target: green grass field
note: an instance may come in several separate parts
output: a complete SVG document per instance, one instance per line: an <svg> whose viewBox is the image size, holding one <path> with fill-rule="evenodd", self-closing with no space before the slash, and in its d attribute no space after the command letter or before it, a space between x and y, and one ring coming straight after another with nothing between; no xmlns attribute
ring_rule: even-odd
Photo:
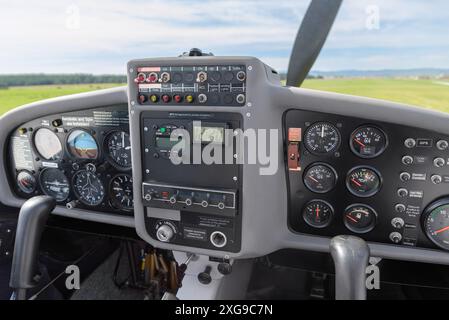
<svg viewBox="0 0 449 320"><path fill-rule="evenodd" d="M449 82L433 80L421 80L379 79L328 79L324 80L306 80L303 86L305 88L376 98L414 105L426 108L449 112ZM53 85L22 87L13 87L6 89L0 89L0 115L15 107L28 103L54 97L71 94L119 86L125 84L87 84L83 85Z"/></svg>
<svg viewBox="0 0 449 320"><path fill-rule="evenodd" d="M11 87L7 89L0 89L0 115L8 111L13 108L29 103L49 98L72 94L109 88L125 84L81 84L79 85L46 85L22 87Z"/></svg>
<svg viewBox="0 0 449 320"><path fill-rule="evenodd" d="M331 80L306 80L303 87L313 89L374 98L386 100L413 105L445 112L449 112L449 81L398 79L333 79Z"/></svg>

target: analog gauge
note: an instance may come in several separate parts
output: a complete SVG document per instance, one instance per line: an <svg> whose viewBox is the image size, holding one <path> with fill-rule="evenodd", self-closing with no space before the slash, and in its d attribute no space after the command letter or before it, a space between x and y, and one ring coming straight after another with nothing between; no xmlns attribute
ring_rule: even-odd
<svg viewBox="0 0 449 320"><path fill-rule="evenodd" d="M364 167L356 167L350 171L347 177L346 182L347 187L350 192L356 196L361 197L369 197L374 195L380 190L381 186L381 178L379 173L372 168Z"/></svg>
<svg viewBox="0 0 449 320"><path fill-rule="evenodd" d="M313 192L318 193L327 193L335 187L337 179L337 174L333 168L326 164L317 163L306 169L303 180L307 188Z"/></svg>
<svg viewBox="0 0 449 320"><path fill-rule="evenodd" d="M132 176L125 174L119 174L112 179L110 183L110 192L111 202L115 208L119 209L128 210L133 210L133 189Z"/></svg>
<svg viewBox="0 0 449 320"><path fill-rule="evenodd" d="M57 135L51 130L47 128L39 128L34 135L34 144L37 151L42 158L46 160L56 160L60 159L62 152L62 146L60 141Z"/></svg>
<svg viewBox="0 0 449 320"><path fill-rule="evenodd" d="M16 182L19 189L21 191L26 194L30 194L34 192L36 188L37 184L36 178L29 171L23 170L18 173L16 178Z"/></svg>
<svg viewBox="0 0 449 320"><path fill-rule="evenodd" d="M379 129L375 127L371 126L365 126L357 129L351 134L351 138L350 145L352 151L358 156L362 158L374 158L378 156L383 153L387 146L387 138L385 134Z"/></svg>
<svg viewBox="0 0 449 320"><path fill-rule="evenodd" d="M114 165L122 169L130 169L132 164L131 163L131 149L130 138L129 134L123 131L114 131L107 136L105 140L107 144L105 144L109 159L111 160Z"/></svg>
<svg viewBox="0 0 449 320"><path fill-rule="evenodd" d="M329 225L333 217L334 212L332 206L326 202L321 200L313 200L307 203L302 213L304 219L307 224L313 227L318 228L323 228Z"/></svg>
<svg viewBox="0 0 449 320"><path fill-rule="evenodd" d="M341 140L339 131L336 127L329 123L323 122L312 124L306 131L305 136L305 144L307 148L311 153L321 155L336 152L340 144Z"/></svg>
<svg viewBox="0 0 449 320"><path fill-rule="evenodd" d="M377 214L374 209L366 205L358 204L349 206L344 213L344 223L347 228L352 231L356 233L366 233L374 229L377 219Z"/></svg>
<svg viewBox="0 0 449 320"><path fill-rule="evenodd" d="M78 129L71 131L68 137L67 142L67 146L70 154L76 158L81 159L96 159L98 156L98 146L93 136L86 131Z"/></svg>
<svg viewBox="0 0 449 320"><path fill-rule="evenodd" d="M99 205L103 201L105 194L104 186L101 181L93 172L85 170L81 170L74 175L73 182L75 193L81 202L87 205L91 206L95 206Z"/></svg>
<svg viewBox="0 0 449 320"><path fill-rule="evenodd" d="M65 175L61 170L54 168L47 168L42 171L39 178L40 185L42 190L45 194L54 198L59 202L65 201L68 198L70 189L69 181Z"/></svg>
<svg viewBox="0 0 449 320"><path fill-rule="evenodd" d="M449 199L446 198L436 202L428 207L425 211L423 217L423 227L428 238L435 244L439 247L449 251Z"/></svg>

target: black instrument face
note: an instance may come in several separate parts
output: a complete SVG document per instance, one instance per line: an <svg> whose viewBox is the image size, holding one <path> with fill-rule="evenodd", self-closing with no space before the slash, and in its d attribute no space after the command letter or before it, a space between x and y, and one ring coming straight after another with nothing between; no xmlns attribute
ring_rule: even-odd
<svg viewBox="0 0 449 320"><path fill-rule="evenodd" d="M320 200L313 200L306 204L303 210L302 215L305 222L309 225L315 228L323 228L327 227L330 223L334 215L334 211L331 205L324 201Z"/></svg>
<svg viewBox="0 0 449 320"><path fill-rule="evenodd" d="M437 202L429 207L424 214L423 225L426 234L431 241L439 247L446 250L449 250L449 199L444 199Z"/></svg>
<svg viewBox="0 0 449 320"><path fill-rule="evenodd" d="M385 134L379 129L373 126L364 126L355 130L351 135L350 146L352 151L358 156L362 158L374 158L378 156L383 153L387 146L387 138Z"/></svg>
<svg viewBox="0 0 449 320"><path fill-rule="evenodd" d="M34 135L34 145L37 151L42 158L46 160L57 160L61 158L62 152L62 145L58 137L55 132L47 128L39 128Z"/></svg>
<svg viewBox="0 0 449 320"><path fill-rule="evenodd" d="M108 153L109 158L113 165L125 170L130 169L132 165L131 162L131 149L130 138L129 134L123 131L114 131L109 134L105 139L106 143L106 149Z"/></svg>
<svg viewBox="0 0 449 320"><path fill-rule="evenodd" d="M119 174L112 179L110 183L110 191L109 189L112 205L118 209L127 210L133 210L133 185L132 176L125 174Z"/></svg>
<svg viewBox="0 0 449 320"><path fill-rule="evenodd" d="M54 168L47 168L42 171L39 178L40 185L43 193L56 199L57 202L61 202L66 200L70 193L70 185L69 181L66 176L61 170Z"/></svg>
<svg viewBox="0 0 449 320"><path fill-rule="evenodd" d="M68 136L67 141L67 147L69 151L72 156L78 159L97 159L99 152L98 145L94 137L88 132L84 130L80 129L76 129L71 132Z"/></svg>
<svg viewBox="0 0 449 320"><path fill-rule="evenodd" d="M367 167L356 167L349 172L347 176L346 183L348 190L353 194L359 197L369 197L374 195L380 190L381 184L381 179L380 175L374 169Z"/></svg>
<svg viewBox="0 0 449 320"><path fill-rule="evenodd" d="M340 134L338 130L335 126L330 123L324 122L319 122L311 125L307 130L305 134L305 143L306 147L311 153L319 155L330 154L336 152L341 142Z"/></svg>
<svg viewBox="0 0 449 320"><path fill-rule="evenodd" d="M350 205L344 212L344 218L343 216L345 226L350 230L356 233L366 233L374 229L376 222L377 218L377 214L374 209L366 205L360 204Z"/></svg>
<svg viewBox="0 0 449 320"><path fill-rule="evenodd" d="M85 204L89 206L95 206L99 205L103 201L105 194L104 186L100 179L93 172L86 170L82 170L77 172L73 179L73 184L75 193L79 200Z"/></svg>
<svg viewBox="0 0 449 320"><path fill-rule="evenodd" d="M307 169L304 175L303 180L304 178L304 183L310 191L317 193L326 193L330 191L335 187L337 180L337 175L334 169L330 166L322 163L318 163L313 165Z"/></svg>
<svg viewBox="0 0 449 320"><path fill-rule="evenodd" d="M36 190L37 184L36 178L28 171L24 170L22 170L17 174L16 181L19 190L26 194L31 194Z"/></svg>

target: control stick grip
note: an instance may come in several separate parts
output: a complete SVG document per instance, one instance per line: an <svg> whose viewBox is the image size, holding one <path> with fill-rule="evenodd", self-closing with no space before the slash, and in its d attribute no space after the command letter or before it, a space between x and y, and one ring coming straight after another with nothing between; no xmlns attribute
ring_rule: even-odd
<svg viewBox="0 0 449 320"><path fill-rule="evenodd" d="M22 206L20 210L17 227L10 280L10 287L15 288L16 299L25 299L25 290L36 286L38 282L34 279L38 271L38 255L41 236L51 211L55 208L56 202L54 198L47 196L36 196L26 201Z"/></svg>
<svg viewBox="0 0 449 320"><path fill-rule="evenodd" d="M368 264L370 254L370 250L366 242L362 239L354 236L340 235L331 239L330 248L330 252L334 262L335 268L336 294L336 300L366 300L366 268Z"/></svg>

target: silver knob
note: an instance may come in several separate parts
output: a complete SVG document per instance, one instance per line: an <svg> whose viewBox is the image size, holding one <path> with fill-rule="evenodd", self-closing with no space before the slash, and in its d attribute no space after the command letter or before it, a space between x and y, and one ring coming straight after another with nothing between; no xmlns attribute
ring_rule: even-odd
<svg viewBox="0 0 449 320"><path fill-rule="evenodd" d="M414 148L416 145L416 140L412 138L409 138L405 140L404 145L408 148Z"/></svg>
<svg viewBox="0 0 449 320"><path fill-rule="evenodd" d="M404 156L402 159L402 163L405 165L409 165L413 164L414 160L413 161L413 157L406 155L408 156Z"/></svg>
<svg viewBox="0 0 449 320"><path fill-rule="evenodd" d="M449 145L448 141L444 140L439 140L436 144L438 150L442 151L446 150L449 146Z"/></svg>
<svg viewBox="0 0 449 320"><path fill-rule="evenodd" d="M159 241L164 242L169 242L173 237L175 232L173 228L169 225L167 224L163 224L157 229L156 234L156 236Z"/></svg>
<svg viewBox="0 0 449 320"><path fill-rule="evenodd" d="M400 175L400 180L404 182L407 181L409 181L411 178L411 174L407 172L402 172Z"/></svg>
<svg viewBox="0 0 449 320"><path fill-rule="evenodd" d="M434 166L439 168L443 167L446 163L444 159L440 157L436 158L433 161Z"/></svg>
<svg viewBox="0 0 449 320"><path fill-rule="evenodd" d="M402 235L398 232L392 232L389 237L392 242L398 244L396 243L400 243L402 239Z"/></svg>
<svg viewBox="0 0 449 320"><path fill-rule="evenodd" d="M404 197L408 196L408 190L404 188L399 188L401 189L398 189L397 193L399 197Z"/></svg>
<svg viewBox="0 0 449 320"><path fill-rule="evenodd" d="M395 211L401 213L406 211L406 206L403 204L396 204L395 207Z"/></svg>
<svg viewBox="0 0 449 320"><path fill-rule="evenodd" d="M405 224L404 220L401 218L397 217L392 219L391 223L394 228L399 229L403 228Z"/></svg>
<svg viewBox="0 0 449 320"><path fill-rule="evenodd" d="M225 204L223 202L219 202L217 205L217 207L221 210L223 210L225 208Z"/></svg>
<svg viewBox="0 0 449 320"><path fill-rule="evenodd" d="M151 193L147 193L146 195L145 193L144 199L147 201L151 201L152 199L152 194Z"/></svg>
<svg viewBox="0 0 449 320"><path fill-rule="evenodd" d="M177 201L177 200L176 196L171 196L173 197L170 197L169 201L171 204L175 204Z"/></svg>
<svg viewBox="0 0 449 320"><path fill-rule="evenodd" d="M432 175L431 178L432 183L434 184L438 184L442 183L442 177L439 175Z"/></svg>
<svg viewBox="0 0 449 320"><path fill-rule="evenodd" d="M201 202L201 206L205 208L208 207L209 204L208 201L204 200Z"/></svg>
<svg viewBox="0 0 449 320"><path fill-rule="evenodd" d="M191 206L192 204L192 199L191 198L187 198L185 201L185 203L187 206Z"/></svg>

